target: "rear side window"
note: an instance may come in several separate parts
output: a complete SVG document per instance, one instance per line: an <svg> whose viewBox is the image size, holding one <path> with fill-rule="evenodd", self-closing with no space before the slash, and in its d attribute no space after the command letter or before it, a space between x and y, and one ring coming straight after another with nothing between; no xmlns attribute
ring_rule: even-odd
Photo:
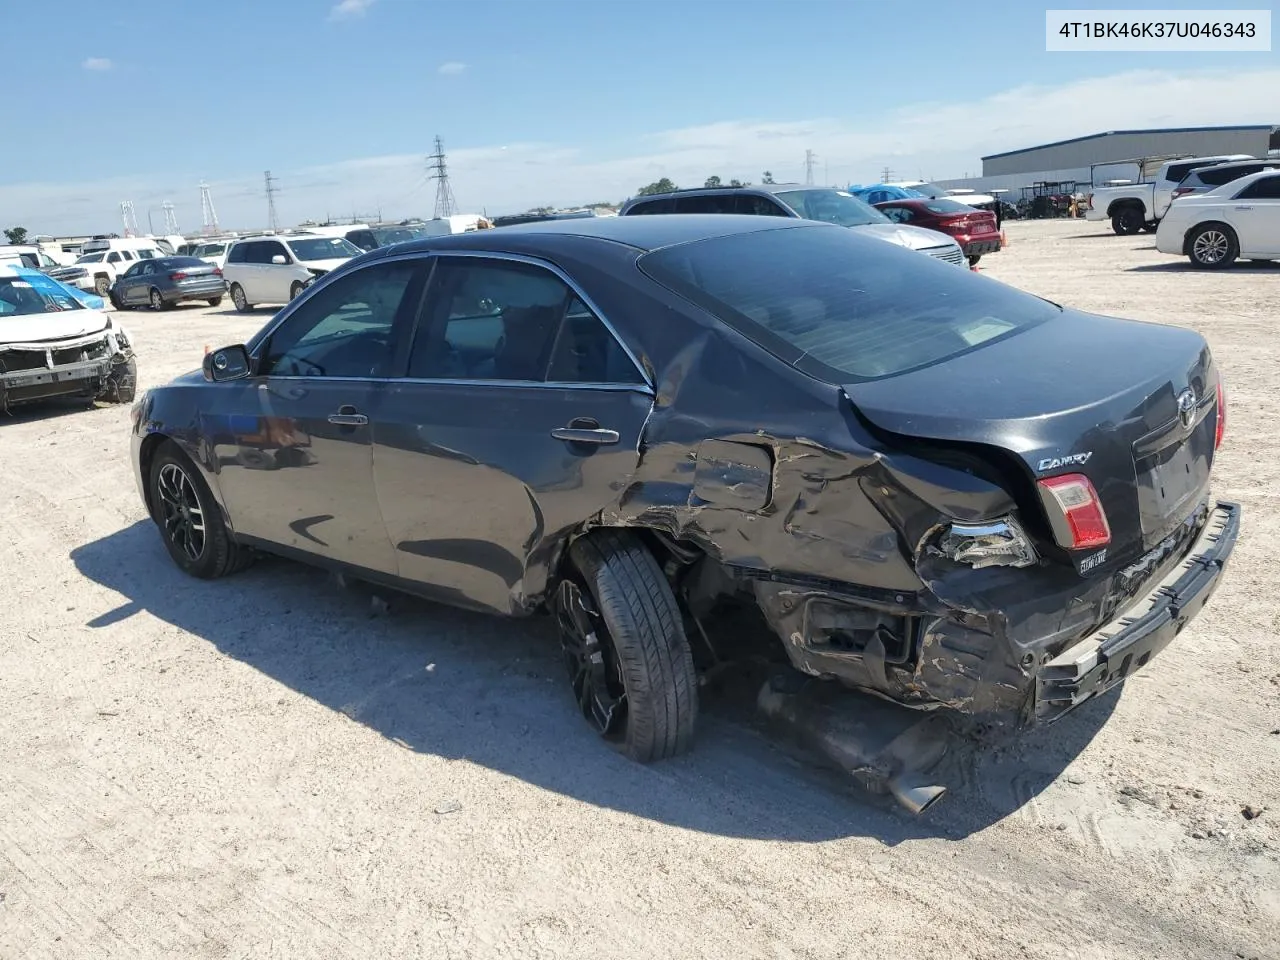
<svg viewBox="0 0 1280 960"><path fill-rule="evenodd" d="M666 197L637 203L627 211L628 215L667 214L675 212L675 198Z"/></svg>
<svg viewBox="0 0 1280 960"><path fill-rule="evenodd" d="M1259 178L1238 194L1238 199L1280 199L1280 175Z"/></svg>
<svg viewBox="0 0 1280 960"><path fill-rule="evenodd" d="M883 378L933 365L1034 326L1061 313L1056 305L920 254L837 227L813 226L732 235L668 247L643 256L638 263L647 275L711 313L798 370L834 384Z"/></svg>
<svg viewBox="0 0 1280 960"><path fill-rule="evenodd" d="M1259 165L1244 167L1223 167L1201 171L1194 174L1189 178L1189 183L1199 179L1203 184L1216 187L1220 186L1233 180L1259 171L1263 168Z"/></svg>
<svg viewBox="0 0 1280 960"><path fill-rule="evenodd" d="M736 197L734 212L746 215L792 217L790 212L771 198L757 194L741 194Z"/></svg>

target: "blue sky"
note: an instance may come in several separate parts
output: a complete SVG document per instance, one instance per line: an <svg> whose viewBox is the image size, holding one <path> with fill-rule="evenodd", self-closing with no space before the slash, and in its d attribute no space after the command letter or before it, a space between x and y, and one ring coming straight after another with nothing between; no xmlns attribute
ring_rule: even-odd
<svg viewBox="0 0 1280 960"><path fill-rule="evenodd" d="M218 3L48 0L6 5L0 53L12 89L33 95L22 118L22 149L6 149L0 169L0 220L45 233L118 227L118 201L131 198L145 229L146 210L172 199L184 230L199 226L199 178L209 179L223 225L259 226L266 220L261 171L269 168L280 180L279 210L285 222L351 211L430 216L433 191L423 180L423 160L437 132L446 140L459 204L468 211L509 212L535 205L617 200L663 174L686 186L713 174L755 181L768 168L780 179L802 179L805 148L819 154L819 178L839 182L875 179L886 164L902 176L953 177L979 172L979 155L1119 127L1280 121L1280 65L1275 54L1053 54L1044 52L1044 4L917 2L900 7L854 0L772 3L685 0L461 3L418 0L222 0Z"/></svg>

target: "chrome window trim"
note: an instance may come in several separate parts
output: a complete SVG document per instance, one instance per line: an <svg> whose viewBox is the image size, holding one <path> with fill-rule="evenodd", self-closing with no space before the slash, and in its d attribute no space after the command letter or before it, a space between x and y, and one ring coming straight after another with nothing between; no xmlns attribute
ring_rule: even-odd
<svg viewBox="0 0 1280 960"><path fill-rule="evenodd" d="M423 378L403 377L386 379L417 382L462 384L479 383L504 385L545 386L564 388L583 387L594 389L613 387L621 389L645 389L651 395L655 393L655 387L648 373L613 325L590 297L559 267L547 261L527 255L488 251L428 250L381 257L350 271L342 272L344 265L330 272L296 299L281 309L270 324L257 335L260 339L252 358L258 360L257 351L289 316L307 302L315 292L339 277L344 277L385 263L415 260L429 261L452 257L461 257L500 260L523 263L548 270L560 279L591 311L622 349L642 378L642 382L637 384L556 383L544 381L515 381ZM317 379L298 377L274 377L270 379Z"/></svg>
<svg viewBox="0 0 1280 960"><path fill-rule="evenodd" d="M354 382L365 383L464 386L480 385L490 387L607 391L620 392L635 392L652 397L655 391L646 384L622 384L610 382L602 383L587 382L465 379L456 378L366 377L349 376L319 378L315 377L261 375L221 382L236 383L248 381L259 383L270 381L311 381L322 379L327 382Z"/></svg>

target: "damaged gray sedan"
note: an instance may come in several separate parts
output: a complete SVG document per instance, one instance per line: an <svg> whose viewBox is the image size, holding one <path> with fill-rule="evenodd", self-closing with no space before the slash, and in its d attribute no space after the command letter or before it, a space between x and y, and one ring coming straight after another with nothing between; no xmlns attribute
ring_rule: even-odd
<svg viewBox="0 0 1280 960"><path fill-rule="evenodd" d="M1011 729L1057 717L1143 668L1200 609L1217 585L1238 533L1239 507L1212 499L1208 482L1225 423L1223 383L1204 339L1190 330L1082 314L840 227L783 218L675 215L542 223L383 247L334 270L272 319L249 343L212 351L202 369L149 392L134 408L133 458L140 491L174 562L193 576L216 577L244 567L258 551L285 555L454 605L516 617L547 611L559 621L574 697L586 719L638 761L671 756L688 748L695 730L701 626L724 601L758 605L794 669L923 710L942 708L980 730Z"/></svg>

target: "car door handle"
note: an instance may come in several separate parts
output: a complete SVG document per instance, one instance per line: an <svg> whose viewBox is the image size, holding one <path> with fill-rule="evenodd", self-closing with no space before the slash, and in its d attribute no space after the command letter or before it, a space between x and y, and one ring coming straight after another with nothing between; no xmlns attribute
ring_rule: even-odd
<svg viewBox="0 0 1280 960"><path fill-rule="evenodd" d="M614 444L620 442L620 435L617 431L596 426L592 427L570 425L551 430L551 435L557 439L574 443L601 445Z"/></svg>
<svg viewBox="0 0 1280 960"><path fill-rule="evenodd" d="M366 425L368 422L368 417L357 412L355 407L351 405L342 405L336 413L329 415L328 420L331 424L353 426Z"/></svg>
<svg viewBox="0 0 1280 960"><path fill-rule="evenodd" d="M1240 210L1250 210L1254 208L1250 205L1238 205L1233 209Z"/></svg>

